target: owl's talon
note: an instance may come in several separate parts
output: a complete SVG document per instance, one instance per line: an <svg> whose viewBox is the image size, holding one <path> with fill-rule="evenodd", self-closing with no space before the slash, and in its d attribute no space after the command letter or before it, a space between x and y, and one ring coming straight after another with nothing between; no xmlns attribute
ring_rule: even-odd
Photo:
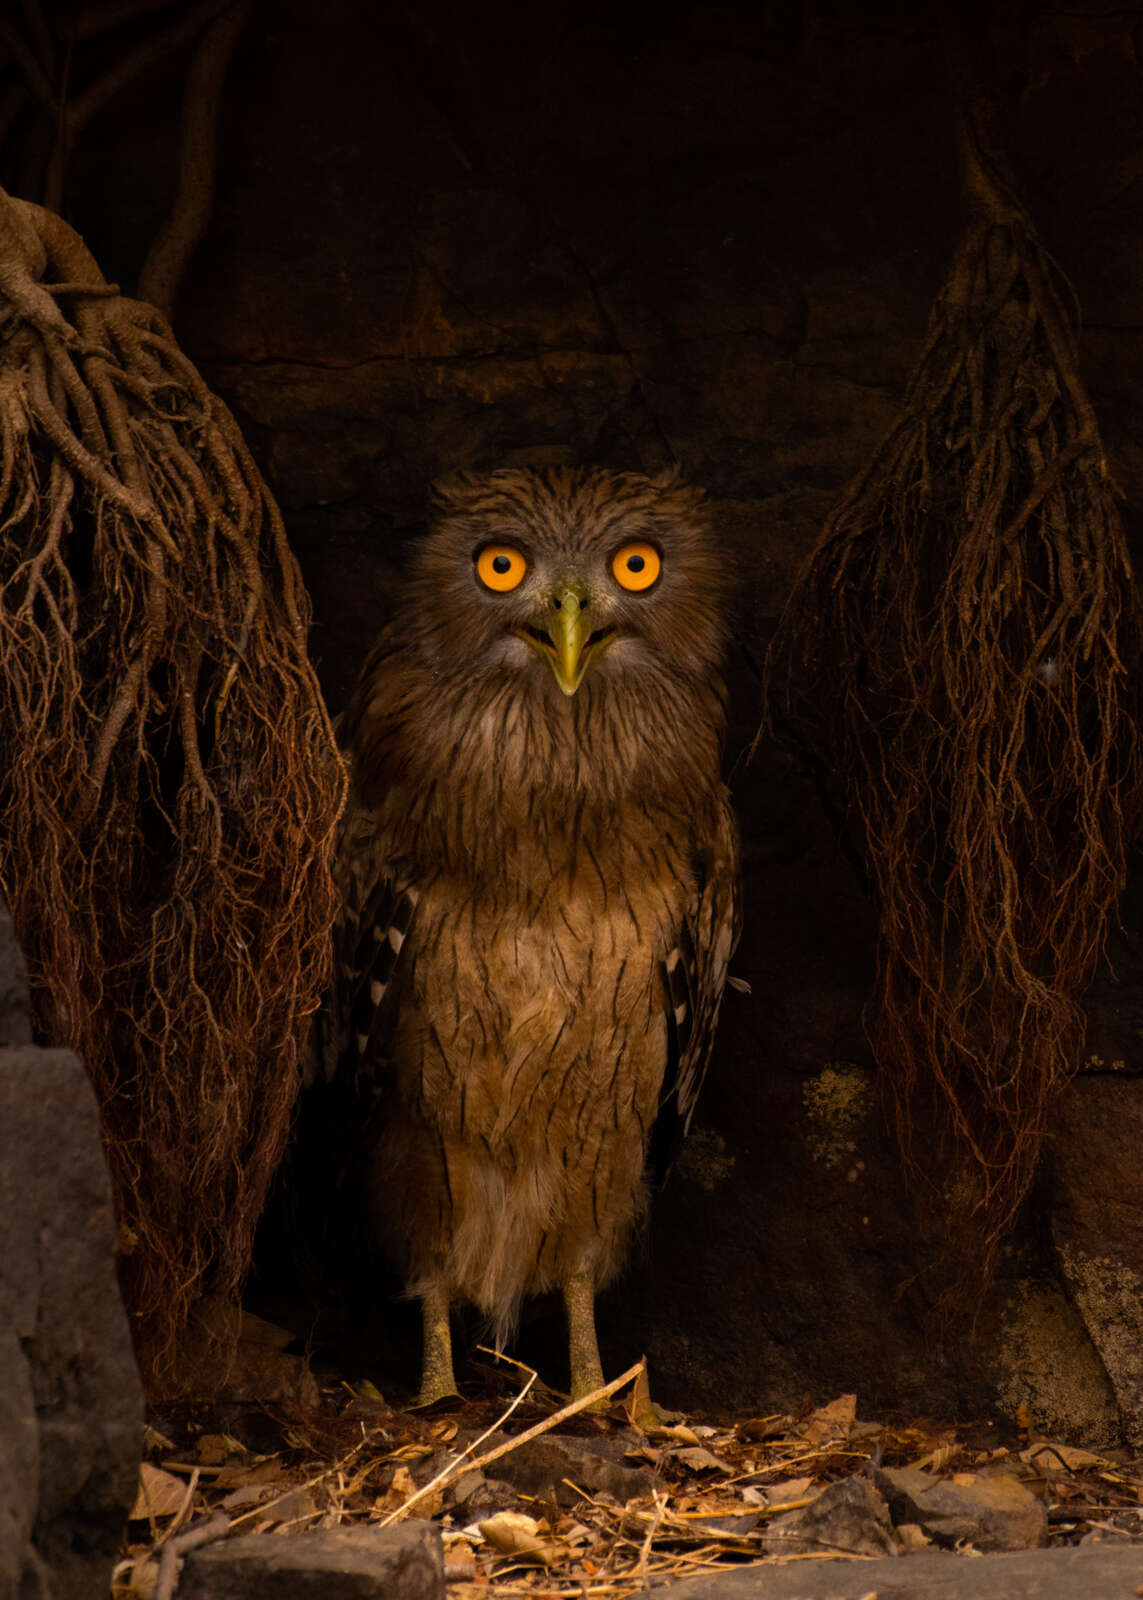
<svg viewBox="0 0 1143 1600"><path fill-rule="evenodd" d="M603 1387L605 1382L600 1359L594 1320L594 1280L586 1273L570 1277L564 1285L564 1297L569 1329L570 1389L573 1402ZM610 1401L602 1399L584 1409L592 1413L602 1414L610 1410Z"/></svg>
<svg viewBox="0 0 1143 1600"><path fill-rule="evenodd" d="M447 1291L442 1288L432 1288L422 1297L423 1341L422 1376L421 1386L413 1407L424 1407L445 1399L459 1399L453 1368L449 1316L449 1301Z"/></svg>
<svg viewBox="0 0 1143 1600"><path fill-rule="evenodd" d="M445 1400L462 1401L451 1374L446 1379L423 1384L415 1399L412 1401L410 1409L423 1409Z"/></svg>

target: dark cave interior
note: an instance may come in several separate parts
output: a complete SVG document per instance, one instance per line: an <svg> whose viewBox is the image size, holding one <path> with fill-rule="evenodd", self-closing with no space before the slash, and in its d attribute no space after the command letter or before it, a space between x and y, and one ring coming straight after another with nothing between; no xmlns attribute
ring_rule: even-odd
<svg viewBox="0 0 1143 1600"><path fill-rule="evenodd" d="M1143 1223L1119 1201L1139 1185L1140 951L1135 888L1113 956L1090 995L1087 1061L1061 1105L1050 1158L968 1344L934 1350L923 1296L911 1284L932 1242L918 1238L875 1086L861 1015L870 979L875 913L810 782L789 753L766 744L752 760L765 644L827 511L894 421L962 221L942 8L844 0L456 6L267 0L254 8L225 80L212 220L183 280L172 323L183 347L234 412L282 511L315 606L311 645L332 711L341 709L372 637L391 616L394 577L423 525L426 484L454 469L571 462L649 471L674 463L709 492L737 572L728 771L743 829L747 929L733 968L753 992L730 996L695 1129L624 1277L599 1307L605 1367L619 1371L646 1350L664 1401L748 1415L853 1388L873 1407L958 1415L1036 1400L1046 1420L1089 1439L1113 1435L1125 1395L1100 1362L1063 1246L1100 1222L1107 1254L1143 1271ZM947 2L974 39L1031 212L1083 308L1081 358L1131 535L1143 509L1143 205L1143 7L1017 0L969 12ZM75 134L61 204L109 277L129 293L173 195L186 46L137 75ZM338 1363L385 1386L411 1382L416 1322L379 1273L374 1288L325 1306L318 1330ZM0 182L38 200L51 131L24 97L10 55ZM149 12L85 41L79 5L43 8L54 28L75 28L70 71L82 88L147 35ZM280 1229L264 1237L250 1302L310 1333L312 1310L290 1297ZM562 1381L558 1308L541 1303L528 1312L518 1350ZM1059 1353L1053 1379L1036 1365L1046 1349Z"/></svg>

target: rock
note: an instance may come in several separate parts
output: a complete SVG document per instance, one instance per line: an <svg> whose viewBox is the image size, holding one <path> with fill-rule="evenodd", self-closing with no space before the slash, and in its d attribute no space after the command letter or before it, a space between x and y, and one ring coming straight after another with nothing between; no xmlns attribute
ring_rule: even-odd
<svg viewBox="0 0 1143 1600"><path fill-rule="evenodd" d="M1136 1447L1143 1446L1143 1185L1140 1181L1140 1152L1143 1148L1143 1081L1138 1076L1082 1075L1068 1088L1057 1110L1053 1127L1054 1184L1052 1230L1064 1277L1114 1389L1124 1435Z"/></svg>
<svg viewBox="0 0 1143 1600"><path fill-rule="evenodd" d="M994 1404L1007 1417L1031 1416L1037 1428L1054 1439L1079 1441L1092 1446L1112 1446L1122 1441L1123 1431L1116 1394L1082 1315L1062 1283L1046 1282L1042 1276L1010 1282L1003 1307L993 1366L996 1388Z"/></svg>
<svg viewBox="0 0 1143 1600"><path fill-rule="evenodd" d="M1021 1482L1009 1475L958 1474L950 1478L936 1479L916 1468L876 1471L875 1482L885 1496L895 1523L917 1524L936 1543L950 1548L964 1542L982 1551L1005 1551L1035 1548L1047 1542L1047 1516L1043 1504Z"/></svg>
<svg viewBox="0 0 1143 1600"><path fill-rule="evenodd" d="M560 1505L573 1505L580 1497L563 1480L569 1479L588 1494L611 1493L621 1504L633 1498L652 1495L662 1484L661 1478L649 1468L633 1469L614 1461L586 1441L571 1436L555 1438L549 1435L535 1439L504 1456L496 1464L497 1475L521 1492L541 1498L553 1497Z"/></svg>
<svg viewBox="0 0 1143 1600"><path fill-rule="evenodd" d="M869 1556L896 1554L897 1545L892 1532L889 1507L867 1478L857 1475L830 1485L809 1506L778 1516L770 1525L763 1539L763 1546L769 1554L832 1554L840 1551Z"/></svg>
<svg viewBox="0 0 1143 1600"><path fill-rule="evenodd" d="M142 1394L114 1268L114 1220L93 1092L78 1060L71 1053L25 1045L0 1049L0 1124L5 1142L0 1185L0 1582L18 1579L2 1593L80 1600L105 1592L136 1486L142 1433Z"/></svg>
<svg viewBox="0 0 1143 1600"><path fill-rule="evenodd" d="M1127 1600L1136 1594L1140 1580L1139 1549L1093 1546L992 1554L966 1560L946 1552L924 1552L890 1560L863 1561L797 1562L788 1567L760 1566L705 1576L668 1587L669 1600L870 1600L995 1600L1075 1600L1078 1595L1098 1600Z"/></svg>
<svg viewBox="0 0 1143 1600"><path fill-rule="evenodd" d="M458 1503L458 1512L467 1522L479 1522L502 1511L516 1509L519 1505L518 1493L514 1485L497 1478L484 1479L481 1473L482 1481L471 1488L462 1504Z"/></svg>
<svg viewBox="0 0 1143 1600"><path fill-rule="evenodd" d="M487 1481L481 1469L471 1469L447 1486L446 1497L451 1507L462 1508Z"/></svg>
<svg viewBox="0 0 1143 1600"><path fill-rule="evenodd" d="M425 1521L411 1521L388 1529L353 1528L324 1530L290 1537L246 1533L187 1554L179 1583L178 1600L439 1600L446 1594L440 1530Z"/></svg>

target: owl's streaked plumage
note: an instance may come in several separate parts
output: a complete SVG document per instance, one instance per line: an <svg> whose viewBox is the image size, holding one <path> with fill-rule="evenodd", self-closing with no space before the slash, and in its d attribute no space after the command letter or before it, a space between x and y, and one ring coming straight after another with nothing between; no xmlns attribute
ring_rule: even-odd
<svg viewBox="0 0 1143 1600"><path fill-rule="evenodd" d="M378 1103L371 1185L378 1231L426 1309L424 1400L453 1391L447 1304L468 1299L507 1329L524 1295L560 1286L568 1303L574 1392L601 1383L592 1312L594 1292L616 1272L644 1200L647 1159L669 1123L687 1124L710 1049L735 931L736 829L719 771L724 722L722 599L726 569L702 494L672 479L559 468L456 479L436 491L433 526L415 553L396 616L368 657L341 727L354 787L343 843L339 997L343 1034L359 1075L373 1076Z"/></svg>

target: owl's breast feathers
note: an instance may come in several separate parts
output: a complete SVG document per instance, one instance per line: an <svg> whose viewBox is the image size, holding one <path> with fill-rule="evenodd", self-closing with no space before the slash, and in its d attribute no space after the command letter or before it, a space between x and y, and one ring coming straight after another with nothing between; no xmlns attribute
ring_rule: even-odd
<svg viewBox="0 0 1143 1600"><path fill-rule="evenodd" d="M690 1117L707 1060L736 929L736 831L717 767L723 707L717 682L673 683L619 697L585 682L575 700L524 696L512 683L432 683L391 633L380 640L344 724L357 784L341 850L344 913L339 949L341 1038L359 1073L376 1074L409 1114L490 1146L549 1139L578 1139L590 1125L630 1126L638 1162L646 1159L657 1114L653 1159L660 1165Z"/></svg>

